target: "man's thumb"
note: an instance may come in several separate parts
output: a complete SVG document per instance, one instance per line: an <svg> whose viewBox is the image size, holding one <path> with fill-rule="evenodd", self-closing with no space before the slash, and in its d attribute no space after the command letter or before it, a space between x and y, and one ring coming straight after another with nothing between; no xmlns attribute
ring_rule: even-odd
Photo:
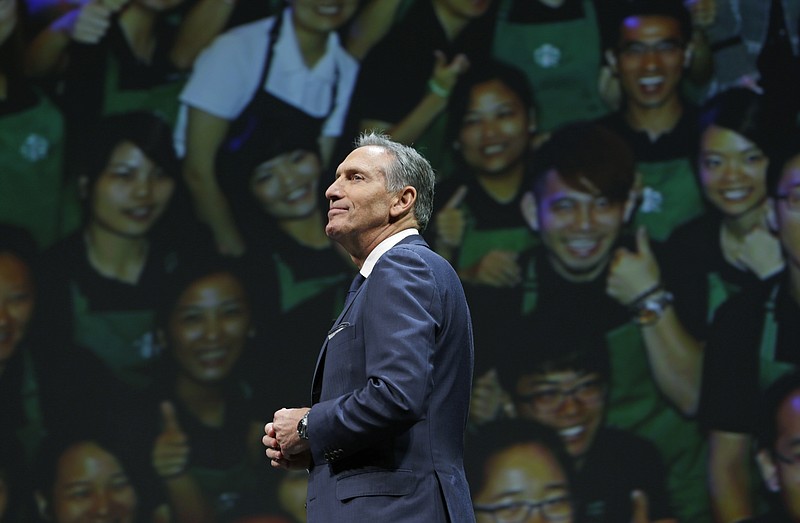
<svg viewBox="0 0 800 523"><path fill-rule="evenodd" d="M649 236L647 230L644 226L640 226L637 230L636 234L636 238L637 252L640 254L650 254L651 252Z"/></svg>
<svg viewBox="0 0 800 523"><path fill-rule="evenodd" d="M631 523L649 523L648 508L648 502L646 494L642 491L637 489L631 492L632 514L632 518Z"/></svg>
<svg viewBox="0 0 800 523"><path fill-rule="evenodd" d="M162 432L182 433L182 430L178 421L174 406L171 401L164 401L160 404L160 408L162 420Z"/></svg>

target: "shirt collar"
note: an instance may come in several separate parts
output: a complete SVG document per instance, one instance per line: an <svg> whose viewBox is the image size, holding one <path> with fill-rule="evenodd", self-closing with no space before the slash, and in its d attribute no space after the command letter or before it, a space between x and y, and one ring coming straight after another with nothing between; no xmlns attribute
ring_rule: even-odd
<svg viewBox="0 0 800 523"><path fill-rule="evenodd" d="M387 251L405 238L420 233L417 229L413 227L399 232L392 235L382 241L370 252L360 270L360 274L366 278L368 278L380 257Z"/></svg>

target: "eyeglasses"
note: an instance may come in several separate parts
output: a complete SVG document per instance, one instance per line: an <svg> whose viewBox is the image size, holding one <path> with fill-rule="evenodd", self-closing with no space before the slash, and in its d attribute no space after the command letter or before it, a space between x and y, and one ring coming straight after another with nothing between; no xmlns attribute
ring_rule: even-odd
<svg viewBox="0 0 800 523"><path fill-rule="evenodd" d="M481 512L490 513L495 523L524 523L534 511L540 511L543 517L551 522L563 522L571 519L573 512L572 504L569 496L561 496L536 502L522 501L517 501L492 505L474 505L475 513Z"/></svg>
<svg viewBox="0 0 800 523"><path fill-rule="evenodd" d="M788 457L783 455L773 449L772 453L776 460L785 465L794 466L800 464L800 457L796 456Z"/></svg>
<svg viewBox="0 0 800 523"><path fill-rule="evenodd" d="M640 42L631 42L622 46L620 50L620 54L629 58L640 58L649 53L652 52L658 55L667 55L676 54L684 48L681 41L670 39L657 42L653 44L647 44Z"/></svg>
<svg viewBox="0 0 800 523"><path fill-rule="evenodd" d="M785 201L787 206L791 211L796 212L800 212L800 185L798 185L790 188L787 193L775 195L775 199L779 201Z"/></svg>
<svg viewBox="0 0 800 523"><path fill-rule="evenodd" d="M519 398L522 402L531 403L536 408L543 411L554 411L561 407L568 397L572 397L579 400L584 404L593 404L598 402L603 396L605 392L605 384L603 380L599 378L594 378L579 383L568 389L562 389L557 387L541 388L527 395L520 395Z"/></svg>

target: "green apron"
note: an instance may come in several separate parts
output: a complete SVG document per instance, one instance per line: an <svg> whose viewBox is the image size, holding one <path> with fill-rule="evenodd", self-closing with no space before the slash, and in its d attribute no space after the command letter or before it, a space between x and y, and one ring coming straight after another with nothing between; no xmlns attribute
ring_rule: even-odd
<svg viewBox="0 0 800 523"><path fill-rule="evenodd" d="M22 443L25 454L25 463L34 463L39 445L45 436L45 430L40 399L39 385L34 370L33 358L23 347L23 379L21 395L26 424L16 430L17 440Z"/></svg>
<svg viewBox="0 0 800 523"><path fill-rule="evenodd" d="M739 286L726 282L717 272L712 272L707 275L708 292L707 311L706 321L710 326L717 308L729 298L741 290Z"/></svg>
<svg viewBox="0 0 800 523"><path fill-rule="evenodd" d="M333 286L339 285L348 279L347 274L337 274L299 281L295 279L291 266L282 260L278 254L272 254L275 263L281 288L281 312L288 312L301 303L312 298ZM338 304L342 304L345 298L344 289L342 288L338 298L333 301ZM341 309L338 305L337 310L331 311L333 317L337 317Z"/></svg>
<svg viewBox="0 0 800 523"><path fill-rule="evenodd" d="M180 105L179 96L187 79L183 75L177 80L147 89L135 90L124 90L119 88L119 64L113 56L108 57L108 69L105 83L103 115L117 114L140 109L153 111L164 117L171 126L175 126Z"/></svg>
<svg viewBox="0 0 800 523"><path fill-rule="evenodd" d="M489 252L495 250L504 250L520 253L533 247L538 243L537 238L528 227L513 227L477 230L475 218L466 206L461 206L465 211L466 226L459 252L456 269L461 269L473 266L484 256Z"/></svg>
<svg viewBox="0 0 800 523"><path fill-rule="evenodd" d="M243 494L252 496L257 491L258 485L257 477L253 465L249 464L245 458L239 463L229 469L223 470L197 466L190 466L187 470L194 477L202 491L204 499L211 500L215 509L217 516L224 520L224 516L235 514L235 510L240 502Z"/></svg>
<svg viewBox="0 0 800 523"><path fill-rule="evenodd" d="M651 373L645 345L637 326L629 322L606 334L611 360L611 383L606 422L610 425L626 430L652 441L659 450L667 470L667 484L672 504L675 508L677 519L683 523L707 523L711 521L708 494L706 488L707 442L697 423L682 416L668 403L659 390Z"/></svg>
<svg viewBox="0 0 800 523"><path fill-rule="evenodd" d="M611 367L610 394L606 410L606 423L651 441L658 449L667 471L667 484L671 500L679 520L683 523L707 523L711 522L709 501L706 486L707 442L696 423L682 416L668 403L659 390L651 372L645 345L637 326L632 323L626 323L606 333ZM536 277L535 258L531 258L523 287L523 313L533 312L537 306L538 296Z"/></svg>
<svg viewBox="0 0 800 523"><path fill-rule="evenodd" d="M778 291L780 286L776 285L772 291L765 305L766 311L763 328L760 340L759 359L759 382L762 388L765 389L783 375L795 369L795 365L787 362L775 361L775 354L778 337L778 325L775 319L775 308Z"/></svg>
<svg viewBox="0 0 800 523"><path fill-rule="evenodd" d="M497 59L515 66L525 73L528 78L536 102L538 130L548 132L565 123L580 120L594 120L610 111L599 95L598 80L602 57L599 29L593 0L583 0L584 18L548 24L521 24L509 22L508 15L514 1L536 1L532 0L503 0L499 7L492 52Z"/></svg>
<svg viewBox="0 0 800 523"><path fill-rule="evenodd" d="M25 111L0 118L0 211L0 222L16 224L29 230L42 249L48 247L77 228L80 221L80 206L75 185L66 183L63 178L63 118L56 106L46 97L39 94L39 104Z"/></svg>
<svg viewBox="0 0 800 523"><path fill-rule="evenodd" d="M73 282L70 286L72 299L74 327L73 341L91 350L111 371L116 378L135 389L141 390L151 383L153 372L152 365L159 351L154 332L154 310L142 310L94 312L90 311L88 301Z"/></svg>
<svg viewBox="0 0 800 523"><path fill-rule="evenodd" d="M633 221L633 228L645 225L651 238L660 241L665 240L676 227L700 215L704 210L704 201L689 159L678 158L673 160L664 162L640 163L636 166L642 177L642 200Z"/></svg>

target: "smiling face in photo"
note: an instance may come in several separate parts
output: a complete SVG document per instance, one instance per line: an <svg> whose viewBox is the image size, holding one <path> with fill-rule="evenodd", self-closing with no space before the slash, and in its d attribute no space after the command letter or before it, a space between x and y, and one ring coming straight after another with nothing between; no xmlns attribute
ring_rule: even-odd
<svg viewBox="0 0 800 523"><path fill-rule="evenodd" d="M480 174L506 173L512 166L519 165L528 146L530 121L528 111L517 94L501 81L496 79L475 85L471 90L468 107L462 121L457 144L467 164Z"/></svg>
<svg viewBox="0 0 800 523"><path fill-rule="evenodd" d="M91 223L116 235L132 237L143 237L164 213L175 189L175 180L166 173L137 146L126 140L115 147L104 170L93 183L90 193Z"/></svg>
<svg viewBox="0 0 800 523"><path fill-rule="evenodd" d="M766 174L769 161L765 154L756 144L739 134L726 128L712 125L702 134L699 164L700 178L706 197L723 214L730 217L740 216L762 205L766 198Z"/></svg>
<svg viewBox="0 0 800 523"><path fill-rule="evenodd" d="M250 310L242 283L230 273L221 272L206 276L194 282L182 293L169 318L169 342L182 374L194 382L203 383L214 383L229 376L242 354L252 329Z"/></svg>

